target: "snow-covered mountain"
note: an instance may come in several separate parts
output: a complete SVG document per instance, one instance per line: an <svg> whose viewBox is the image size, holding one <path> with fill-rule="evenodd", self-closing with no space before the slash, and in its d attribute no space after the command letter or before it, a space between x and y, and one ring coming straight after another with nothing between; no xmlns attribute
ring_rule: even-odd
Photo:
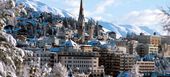
<svg viewBox="0 0 170 77"><path fill-rule="evenodd" d="M161 34L161 32L159 32L146 26L141 26L127 25L115 25L109 22L103 21L99 21L99 24L102 25L105 31L113 31L117 33L117 37L123 37L121 36L125 37L127 33L133 33L131 32L138 34L142 33L140 32L147 34L147 35L151 35L155 32L157 32L157 34Z"/></svg>
<svg viewBox="0 0 170 77"><path fill-rule="evenodd" d="M126 25L116 25L112 23L105 21L101 21L100 19L99 23L102 27L103 25L103 28L106 32L111 31L113 31L117 33L117 37L123 37L121 36L125 37L128 32L133 32L137 34L141 33L141 32L146 34L150 34L150 35L154 33L152 32L158 32L156 33L161 34L161 32L159 32L146 26L142 26ZM63 17L69 17L76 18L76 16L74 16L70 13L62 9L54 8L55 7L50 7L47 5L43 3L38 0L16 0L17 3L23 3L27 6L25 7L30 7L34 9L35 11L39 11L43 12L44 11L48 12L52 12L52 13L57 15L58 14L62 16Z"/></svg>
<svg viewBox="0 0 170 77"><path fill-rule="evenodd" d="M43 11L47 12L51 12L56 15L61 15L63 17L74 17L72 18L76 17L74 16L70 13L65 10L56 8L49 7L49 6L43 3L38 0L16 0L17 5L18 4L22 3L27 7L29 7L35 10L36 11L38 11L45 12Z"/></svg>

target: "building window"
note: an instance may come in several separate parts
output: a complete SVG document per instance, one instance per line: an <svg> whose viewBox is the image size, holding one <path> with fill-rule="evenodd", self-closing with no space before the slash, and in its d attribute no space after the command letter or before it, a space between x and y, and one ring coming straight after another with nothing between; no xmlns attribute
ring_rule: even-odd
<svg viewBox="0 0 170 77"><path fill-rule="evenodd" d="M68 61L68 63L72 63L72 61Z"/></svg>
<svg viewBox="0 0 170 77"><path fill-rule="evenodd" d="M39 54L37 54L37 57L39 57Z"/></svg>
<svg viewBox="0 0 170 77"><path fill-rule="evenodd" d="M72 59L72 57L68 57L68 59Z"/></svg>

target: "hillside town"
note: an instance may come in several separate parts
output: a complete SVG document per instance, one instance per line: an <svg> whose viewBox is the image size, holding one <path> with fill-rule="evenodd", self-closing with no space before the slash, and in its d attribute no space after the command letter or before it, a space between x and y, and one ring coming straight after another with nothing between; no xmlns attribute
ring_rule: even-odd
<svg viewBox="0 0 170 77"><path fill-rule="evenodd" d="M13 0L4 0L0 2L0 40L0 76L3 77L170 77L170 36L164 36L160 35L155 32L151 35L147 35L142 32L138 35L134 33L129 33L124 37L117 38L116 32L113 31L109 32L105 32L102 27L98 22L93 19L86 19L84 15L85 10L83 6L83 1L81 0L79 10L79 15L78 19L65 17L61 17L60 15L56 15L49 12L42 12L36 11L30 7L26 7L23 3L17 3ZM15 59L11 59L15 54L17 57L14 56ZM18 52L22 50L24 52ZM21 54L25 54L24 56Z"/></svg>

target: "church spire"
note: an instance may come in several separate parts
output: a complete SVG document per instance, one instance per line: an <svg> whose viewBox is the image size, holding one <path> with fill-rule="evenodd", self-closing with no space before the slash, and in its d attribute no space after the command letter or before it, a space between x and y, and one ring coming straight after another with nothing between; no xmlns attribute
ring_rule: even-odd
<svg viewBox="0 0 170 77"><path fill-rule="evenodd" d="M79 39L80 37L79 43L84 43L85 39L85 23L83 9L83 4L82 0L81 0L80 5L79 15L78 20L78 33Z"/></svg>
<svg viewBox="0 0 170 77"><path fill-rule="evenodd" d="M84 11L83 6L83 1L81 0L80 5L79 16L78 21L85 19L84 18L84 16L83 9Z"/></svg>

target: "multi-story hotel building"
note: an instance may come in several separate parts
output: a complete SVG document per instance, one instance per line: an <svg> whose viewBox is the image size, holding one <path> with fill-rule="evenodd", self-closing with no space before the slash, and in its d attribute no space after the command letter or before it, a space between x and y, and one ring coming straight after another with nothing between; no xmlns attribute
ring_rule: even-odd
<svg viewBox="0 0 170 77"><path fill-rule="evenodd" d="M159 46L161 43L161 37L156 35L151 35L153 36L147 35L138 35L140 36L136 36L136 40L140 43L149 44L153 44L155 46Z"/></svg>
<svg viewBox="0 0 170 77"><path fill-rule="evenodd" d="M169 41L170 37L170 36L161 36L161 44L166 44L170 45L170 39Z"/></svg>
<svg viewBox="0 0 170 77"><path fill-rule="evenodd" d="M154 44L147 44L139 43L136 49L137 52L140 57L143 57L148 54L158 54L158 47L153 45Z"/></svg>
<svg viewBox="0 0 170 77"><path fill-rule="evenodd" d="M132 69L133 65L134 65L136 60L135 59L135 55L123 53L114 53L113 62L113 67L114 65L113 70L113 74L112 72L113 76L114 76L118 74L119 72L124 71L128 71Z"/></svg>
<svg viewBox="0 0 170 77"><path fill-rule="evenodd" d="M148 73L153 72L154 72L155 68L155 62L151 61L137 61L136 63L139 67L139 72L141 73L145 73L150 72Z"/></svg>
<svg viewBox="0 0 170 77"><path fill-rule="evenodd" d="M99 56L100 56L98 52L93 52L93 49L91 45L79 45L75 43L75 42L71 40L67 40L63 45L63 48L59 54L58 52L58 61L60 62L67 67L72 69L75 73L75 68L79 68L78 72L81 73L90 74L96 77L99 77L104 75L104 68L103 66L99 66Z"/></svg>
<svg viewBox="0 0 170 77"><path fill-rule="evenodd" d="M147 51L146 52L150 54L158 54L158 46L156 46L153 44L147 44Z"/></svg>
<svg viewBox="0 0 170 77"><path fill-rule="evenodd" d="M84 52L80 51L76 52L70 52L64 51L58 54L58 58L61 63L67 67L72 69L74 70L75 68L79 68L79 69L78 71L82 73L82 72L87 74L90 73L95 77L100 77L104 75L104 68L103 66L99 66L99 53L97 52Z"/></svg>
<svg viewBox="0 0 170 77"><path fill-rule="evenodd" d="M111 57L115 57L113 55L113 51L112 51L108 49L102 49L98 50L98 51L100 55L99 60L99 65L104 65L105 71L106 76L107 75L111 75L112 70L113 72L113 66L114 68L113 63L113 58Z"/></svg>
<svg viewBox="0 0 170 77"><path fill-rule="evenodd" d="M33 55L31 56L27 56L25 60L24 61L26 65L30 65L32 61L35 62L39 62L37 64L41 67L42 66L46 64L46 63L51 65L52 67L54 63L57 62L58 58L57 60L56 53L52 52L48 49L34 48L25 48L28 50L32 50L33 51Z"/></svg>
<svg viewBox="0 0 170 77"><path fill-rule="evenodd" d="M164 57L168 59L169 63L170 61L170 45L165 44L164 46L163 44L163 52L162 53Z"/></svg>
<svg viewBox="0 0 170 77"><path fill-rule="evenodd" d="M141 43L139 43L136 49L136 51L140 57L144 57L147 53L148 55L147 50L147 46L145 44Z"/></svg>
<svg viewBox="0 0 170 77"><path fill-rule="evenodd" d="M150 36L150 43L148 44L152 44L154 46L158 47L161 43L161 37L156 35L152 35L154 36Z"/></svg>

